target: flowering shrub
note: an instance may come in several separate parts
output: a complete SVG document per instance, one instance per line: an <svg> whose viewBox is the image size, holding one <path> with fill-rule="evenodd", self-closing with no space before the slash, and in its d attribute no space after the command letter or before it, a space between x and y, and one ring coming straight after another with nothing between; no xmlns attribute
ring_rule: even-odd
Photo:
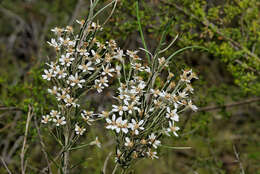
<svg viewBox="0 0 260 174"><path fill-rule="evenodd" d="M169 136L172 135L178 136L178 131L180 128L176 125L179 120L179 114L189 108L196 112L197 106L193 105L189 95L193 93L193 90L191 83L192 79L197 79L197 77L192 70L183 70L181 77L175 77L174 74L169 71L168 64L172 57L166 59L157 55L151 57L152 62L146 66L144 65L145 61L137 55L138 51L131 51L127 50L126 55L120 54L125 57L120 59L123 68L117 68L117 75L119 82L119 86L117 90L117 94L114 98L118 104L112 105L112 110L108 112L104 112L99 115L106 118L106 128L115 132L116 144L116 162L120 164L123 168L128 168L135 159L147 157L153 159L158 158L156 150L161 144L160 138L165 134ZM162 85L156 85L155 81L164 70L168 70L168 77ZM126 68L126 56L130 63L130 68Z"/></svg>
<svg viewBox="0 0 260 174"><path fill-rule="evenodd" d="M95 34L103 29L99 25L90 21L88 22L83 21L77 21L81 27L80 35L76 35L72 26L68 26L65 28L57 28L52 29L57 38L52 38L48 43L50 46L55 48L57 57L55 61L47 63L48 68L44 70L43 79L50 81L52 85L48 92L57 98L57 108L53 110L48 114L42 116L42 123L49 125L50 130L55 138L62 146L65 152L65 156L62 157L65 163L63 167L66 174L69 151L75 143L79 136L83 135L86 130L86 126L92 124L96 119L94 112L85 110L84 106L80 107L80 98L90 90L95 90L99 93L103 91L104 88L109 87L109 78L114 76L115 70L115 66L112 61L121 54L116 47L115 41L111 40L104 43L99 42L95 37ZM90 145L97 144L95 145L101 146L97 138L96 140L90 143Z"/></svg>
<svg viewBox="0 0 260 174"><path fill-rule="evenodd" d="M115 132L116 137L116 162L126 169L133 163L135 159L148 157L152 159L158 158L156 149L161 145L160 137L165 134L178 136L179 127L175 124L179 121L179 114L188 108L196 111L197 107L193 105L189 95L193 93L191 83L192 79L198 79L193 70L183 70L181 77L177 77L168 69L168 64L171 60L173 55L166 59L158 55L168 49L171 45L161 51L157 52L154 56L148 51L144 49L149 59L148 63L137 55L138 51L124 51L118 48L114 40L112 40L102 43L95 38L96 33L102 30L101 26L91 20L83 21L77 21L81 29L78 36L71 25L64 28L55 28L51 30L57 36L47 43L56 50L57 59L47 64L48 68L44 70L43 79L51 82L52 86L47 91L57 99L57 107L48 114L42 116L42 123L49 125L49 129L51 133L62 147L61 161L63 161L62 168L63 173L68 173L69 151L75 149L86 146L74 147L77 140L86 131L87 125L91 126L93 122L99 119L105 119L106 123L106 128ZM90 90L96 90L99 94L107 87L109 87L109 79L115 75L118 77L119 85L117 90L117 94L114 98L118 104L112 105L112 111L105 111L95 115L93 111L85 110L84 106L80 106L80 98ZM163 71L168 71L168 77L165 82L161 85L156 84L155 82ZM86 145L101 145L97 137L97 139Z"/></svg>

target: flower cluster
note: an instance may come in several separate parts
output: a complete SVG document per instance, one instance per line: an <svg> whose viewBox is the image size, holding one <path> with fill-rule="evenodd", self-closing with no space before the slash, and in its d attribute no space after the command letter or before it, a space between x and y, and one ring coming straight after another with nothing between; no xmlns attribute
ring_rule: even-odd
<svg viewBox="0 0 260 174"><path fill-rule="evenodd" d="M112 40L102 43L95 37L95 33L103 29L99 25L93 22L86 22L83 20L77 22L80 26L81 32L77 35L72 26L68 26L64 28L60 28L56 27L51 30L55 35L48 44L55 49L57 57L54 61L47 63L47 67L44 71L42 78L52 83L52 85L48 92L56 97L58 105L57 115L53 115L51 114L42 116L42 123L46 124L49 123L55 123L56 126L66 125L66 120L74 120L67 117L76 117L78 113L76 110L80 108L80 97L85 93L92 89L100 93L107 87L109 87L109 80L116 74L116 69L113 62L120 57L120 49L118 49L116 43ZM82 110L81 115L81 122L73 122L74 128L73 128L77 135L82 135L86 130L82 124L86 122L89 126L94 120L94 116L93 112Z"/></svg>
<svg viewBox="0 0 260 174"><path fill-rule="evenodd" d="M161 144L160 138L164 134L178 136L178 131L180 128L176 125L179 120L179 114L189 108L196 112L197 106L193 105L189 96L194 92L191 83L192 79L197 79L196 74L190 70L183 70L182 74L178 77L175 77L170 71L168 77L162 86L156 84L155 81L156 80L163 69L167 68L167 61L163 58L153 57L153 63L149 66L143 66L144 63L141 58L137 55L138 51L131 51L127 50L126 55L122 54L126 58L121 58L122 66L124 66L125 60L128 56L131 65L130 69L120 68L117 73L119 81L119 85L117 95L114 97L117 104L113 105L111 111L104 115L106 119L106 128L115 132L117 141L116 160L122 167L128 167L134 159L147 157L153 159L158 158L156 150Z"/></svg>

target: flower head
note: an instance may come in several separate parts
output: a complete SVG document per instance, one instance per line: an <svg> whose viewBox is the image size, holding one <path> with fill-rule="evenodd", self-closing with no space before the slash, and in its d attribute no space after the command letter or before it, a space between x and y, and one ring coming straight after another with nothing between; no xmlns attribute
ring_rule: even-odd
<svg viewBox="0 0 260 174"><path fill-rule="evenodd" d="M75 130L77 135L83 135L83 133L87 130L85 128L81 127L79 127L76 123L75 128Z"/></svg>

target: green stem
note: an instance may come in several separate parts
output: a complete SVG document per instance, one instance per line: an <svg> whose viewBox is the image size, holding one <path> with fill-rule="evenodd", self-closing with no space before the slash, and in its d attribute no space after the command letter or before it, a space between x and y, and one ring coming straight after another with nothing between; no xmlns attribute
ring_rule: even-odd
<svg viewBox="0 0 260 174"><path fill-rule="evenodd" d="M142 42L145 49L145 50L149 50L147 48L147 46L145 42L143 33L141 25L140 16L139 11L138 0L136 2L136 11L138 26L141 37ZM150 58L151 59L148 53L146 52L146 55L148 59L149 64L151 62Z"/></svg>

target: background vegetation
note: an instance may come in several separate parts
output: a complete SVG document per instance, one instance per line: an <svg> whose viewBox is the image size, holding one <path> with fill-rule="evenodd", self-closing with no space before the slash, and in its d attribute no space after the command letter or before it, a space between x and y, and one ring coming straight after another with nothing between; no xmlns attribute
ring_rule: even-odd
<svg viewBox="0 0 260 174"><path fill-rule="evenodd" d="M196 114L188 112L182 115L180 137L164 140L170 146L191 146L192 150L175 150L161 147L159 160L147 160L139 162L134 173L161 174L185 173L190 174L235 174L239 173L260 174L260 132L259 128L260 102L260 83L259 79L260 61L260 2L256 0L192 0L145 0L139 2L141 19L145 39L150 51L154 52L166 25L170 25L167 36L167 45L179 33L179 39L164 55L168 55L174 51L185 46L197 45L206 47L208 52L196 49L187 51L175 57L171 64L172 70L178 74L187 67L191 68L198 73L200 80L195 82L195 104L201 108ZM41 78L44 62L54 57L54 51L46 45L46 41L52 37L50 29L59 26L73 25L75 19L83 19L88 13L89 0L47 0L43 1L29 0L1 0L0 5L0 129L0 173L7 173L4 162L13 173L20 173L20 155L29 105L34 108L34 115L31 122L28 137L26 158L28 163L28 173L44 173L44 168L46 164L37 133L36 124L40 122L41 114L51 109L53 100L46 93L47 86ZM139 35L134 1L120 0L114 14L104 28L104 32L98 35L105 40L115 39L122 49L137 49L142 46L141 39ZM110 151L114 150L113 141L108 134L104 134L103 124L99 123L94 130L88 130L86 136L82 140L91 140L98 136L103 144L103 148L89 147L83 150L75 151L71 163L77 165L71 173L100 173L106 158ZM97 106L99 111L110 104L112 94L112 90L106 90L103 95L90 93L86 104L90 107ZM48 146L48 152L54 156L57 152L55 142L47 136L48 132L41 129L45 141ZM111 8L97 17L101 23L110 12ZM112 156L108 166L108 173L112 170L114 165ZM109 0L104 0L98 5L101 7L110 2Z"/></svg>

